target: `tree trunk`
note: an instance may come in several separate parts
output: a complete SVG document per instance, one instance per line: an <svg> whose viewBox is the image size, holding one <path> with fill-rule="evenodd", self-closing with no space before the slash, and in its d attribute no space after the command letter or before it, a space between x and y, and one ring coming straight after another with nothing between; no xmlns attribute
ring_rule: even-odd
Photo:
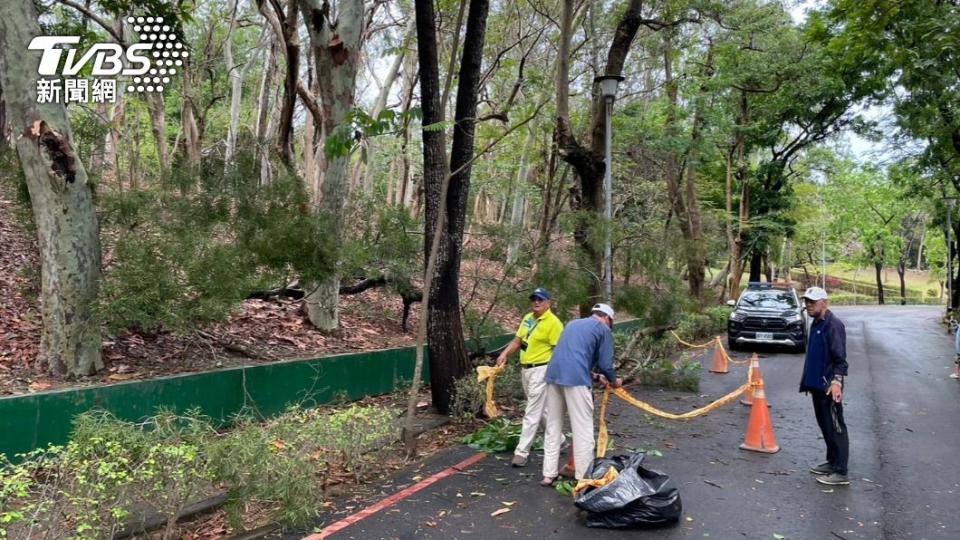
<svg viewBox="0 0 960 540"><path fill-rule="evenodd" d="M261 165L259 185L263 186L270 183L271 175L270 159L272 154L269 142L269 128L271 105L271 95L277 73L277 58L279 54L279 47L277 33L277 29L265 29L267 42L263 71L259 86L256 112L254 120L254 136L256 144L257 159Z"/></svg>
<svg viewBox="0 0 960 540"><path fill-rule="evenodd" d="M905 269L906 260L905 262L906 253L904 253L899 260L897 270L899 278L900 286L901 305L906 305Z"/></svg>
<svg viewBox="0 0 960 540"><path fill-rule="evenodd" d="M170 170L170 160L166 137L165 108L163 94L158 92L147 93L147 102L151 125L151 129L155 142L160 168L161 176Z"/></svg>
<svg viewBox="0 0 960 540"><path fill-rule="evenodd" d="M749 200L750 194L748 173L745 152L746 148L745 129L749 122L749 112L746 92L741 91L738 102L736 134L733 150L736 165L735 176L740 185L739 217L736 235L734 235L730 259L731 269L728 279L727 293L729 299L737 300L740 292L740 286L743 270L744 249L747 239L749 223ZM728 215L732 214L732 203L730 193L731 189L728 187L727 207ZM728 174L728 186L730 185L731 179Z"/></svg>
<svg viewBox="0 0 960 540"><path fill-rule="evenodd" d="M877 288L878 300L878 304L882 305L885 304L884 297L883 283L881 277L882 267L882 263L876 262L874 263L875 269L875 273Z"/></svg>
<svg viewBox="0 0 960 540"><path fill-rule="evenodd" d="M919 271L922 270L922 264L923 252L925 244L926 232L926 227L924 222L921 222L921 231L920 242L919 242L915 268Z"/></svg>
<svg viewBox="0 0 960 540"><path fill-rule="evenodd" d="M5 3L0 18L0 83L5 90L6 109L10 122L18 136L16 145L30 194L41 260L41 310L43 326L39 357L53 372L81 376L94 373L102 368L100 329L95 313L100 275L101 255L92 189L81 161L77 156L65 107L58 103L37 104L36 84L39 53L27 49L29 41L41 34L33 2L23 0Z"/></svg>
<svg viewBox="0 0 960 540"><path fill-rule="evenodd" d="M699 303L701 299L705 277L705 250L702 237L702 223L696 187L696 173L703 130L706 123L705 110L705 101L708 90L705 81L700 87L696 103L690 141L682 160L685 164L686 171L681 170L676 154L672 153L668 160L665 174L684 241L684 248L687 264L687 278L690 295ZM673 59L672 34L667 30L664 41L664 53L665 83L670 105L667 115L667 133L675 136L676 128L676 111L678 104L678 83L674 79L672 73ZM713 48L711 44L708 49L702 77L713 77ZM686 181L682 192L681 184L685 176Z"/></svg>
<svg viewBox="0 0 960 540"><path fill-rule="evenodd" d="M749 282L761 282L762 262L762 254L756 251L751 252Z"/></svg>
<svg viewBox="0 0 960 540"><path fill-rule="evenodd" d="M394 156L400 174L394 176L396 184L394 189L395 203L408 209L412 209L415 190L411 173L410 146L410 119L407 114L412 106L413 94L417 84L418 66L414 40L409 43L410 50L405 54L402 72L401 97L401 108L402 120L400 138L401 143L400 152ZM415 21L415 17L411 16Z"/></svg>
<svg viewBox="0 0 960 540"><path fill-rule="evenodd" d="M354 106L357 70L367 19L363 2L347 1L336 2L336 26L328 20L329 2L320 0L300 0L299 5L309 31L324 120L323 131L328 138L344 123ZM343 223L350 158L347 153L326 159L319 208L328 218L330 231L338 250L344 239ZM331 330L338 328L339 276L335 273L315 287L314 291L305 298L309 319L318 329Z"/></svg>
<svg viewBox="0 0 960 540"><path fill-rule="evenodd" d="M193 75L189 60L184 63L182 82L183 80L183 100L181 117L187 166L192 171L199 171L200 159L201 137L196 119L196 111L193 99Z"/></svg>
<svg viewBox="0 0 960 540"><path fill-rule="evenodd" d="M432 301L427 312L430 353L431 390L434 405L442 415L449 411L456 379L468 373L470 368L463 335L459 295L459 272L462 253L462 244L470 184L471 164L473 158L475 121L487 17L489 6L488 0L471 0L469 4L456 99L454 130L450 158L450 184L446 200L445 230L438 250L436 272L433 280ZM433 238L433 227L440 207L439 201L443 175L431 173L426 184L426 239ZM424 102L424 124L430 124L426 116L427 92L431 94L428 100L439 102L438 89L431 88L433 81L426 82L427 71L437 71L436 56L427 59L421 51L421 95ZM435 50L435 43L424 43L432 37L421 33L424 26L433 26L433 18L417 22L420 48L430 46ZM417 14L420 19L422 6L417 1ZM438 117L438 111L432 111L431 119ZM427 149L424 141L425 162Z"/></svg>
<svg viewBox="0 0 960 540"><path fill-rule="evenodd" d="M3 92L2 80L0 83L0 153L9 149L8 130L8 123L6 109L6 104ZM0 71L5 69L0 62Z"/></svg>
<svg viewBox="0 0 960 540"><path fill-rule="evenodd" d="M230 24L228 34L223 47L225 63L228 70L231 87L229 120L225 151L225 168L231 168L236 154L240 128L240 119L242 107L243 79L259 55L260 49L264 44L269 43L270 30L267 26L262 29L256 48L250 52L247 62L241 67L236 64L233 53L233 35L237 27L237 0L232 0L228 9L230 13Z"/></svg>
<svg viewBox="0 0 960 540"><path fill-rule="evenodd" d="M528 158L528 154L535 140L535 128L531 126L521 152L520 161L514 186L510 218L511 236L508 245L506 260L508 266L515 262L521 239L525 236L522 230L523 210L526 203L525 186L526 186L530 167Z"/></svg>
<svg viewBox="0 0 960 540"><path fill-rule="evenodd" d="M285 50L285 70L283 98L279 121L278 142L281 157L288 170L294 171L293 118L297 95L297 85L299 80L300 50L298 27L297 7L296 2L290 0L287 5L287 13L282 25L282 38Z"/></svg>

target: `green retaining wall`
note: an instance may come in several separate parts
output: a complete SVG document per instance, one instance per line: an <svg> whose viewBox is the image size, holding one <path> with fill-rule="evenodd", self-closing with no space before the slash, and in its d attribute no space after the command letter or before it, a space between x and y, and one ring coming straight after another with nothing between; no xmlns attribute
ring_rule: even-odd
<svg viewBox="0 0 960 540"><path fill-rule="evenodd" d="M61 444L67 442L74 416L95 408L104 409L124 420L137 421L154 414L160 406L179 412L195 408L223 424L246 408L263 417L275 416L291 405L319 406L341 397L352 400L393 392L400 382L412 380L415 361L415 346L396 349L328 356L317 359L284 361L107 385L75 388L0 398L0 452L10 457L52 444ZM511 339L511 334L488 339L488 349L500 347ZM620 331L636 328L638 322L633 320L617 324L615 330ZM425 361L423 380L429 382L428 366Z"/></svg>

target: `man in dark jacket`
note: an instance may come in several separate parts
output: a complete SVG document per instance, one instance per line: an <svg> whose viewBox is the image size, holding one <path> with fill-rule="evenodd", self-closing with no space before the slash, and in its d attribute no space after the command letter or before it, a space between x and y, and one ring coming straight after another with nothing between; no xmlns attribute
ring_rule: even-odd
<svg viewBox="0 0 960 540"><path fill-rule="evenodd" d="M828 294L821 287L810 287L803 296L806 311L813 320L809 333L804 369L799 391L809 393L812 398L815 415L826 445L826 461L815 466L810 469L818 482L829 485L848 485L847 471L849 450L849 438L843 415L842 399L844 382L847 371L845 326L827 307Z"/></svg>

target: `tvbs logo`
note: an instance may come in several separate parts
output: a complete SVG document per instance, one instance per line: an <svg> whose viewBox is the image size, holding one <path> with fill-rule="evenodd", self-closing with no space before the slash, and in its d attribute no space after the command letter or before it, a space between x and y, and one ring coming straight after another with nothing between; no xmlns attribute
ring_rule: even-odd
<svg viewBox="0 0 960 540"><path fill-rule="evenodd" d="M140 42L125 46L114 43L95 43L84 51L79 48L81 38L77 36L41 36L33 38L28 49L42 51L38 68L37 95L38 102L61 102L61 89L66 103L88 101L86 89L93 88L93 102L115 101L116 76L130 79L126 91L131 92L162 92L189 55L169 25L163 25L163 17L128 17L127 21ZM89 66L89 74L94 78L93 82L75 76Z"/></svg>
<svg viewBox="0 0 960 540"><path fill-rule="evenodd" d="M60 46L74 46L80 43L80 36L42 36L33 38L29 45L29 50L42 50L43 52L37 73L42 76L75 76L88 64L93 60L91 75L99 77L106 77L119 75L132 76L142 75L148 72L151 64L149 54L154 44L140 43L124 48L117 44L109 43L99 43L92 46L77 60L78 50L72 47L65 50ZM64 51L66 57L64 62Z"/></svg>

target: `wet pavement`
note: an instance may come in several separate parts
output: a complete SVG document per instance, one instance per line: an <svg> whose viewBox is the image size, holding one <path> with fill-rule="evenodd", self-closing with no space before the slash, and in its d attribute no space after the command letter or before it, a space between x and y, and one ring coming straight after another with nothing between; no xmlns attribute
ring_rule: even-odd
<svg viewBox="0 0 960 540"><path fill-rule="evenodd" d="M680 422L650 417L613 397L608 422L616 454L630 448L657 449L663 456L647 458L646 466L670 474L679 486L684 512L678 525L652 531L614 531L586 528L570 497L539 486L541 455L534 453L527 468L509 468L509 454L490 456L460 474L445 479L396 504L342 530L333 538L603 538L642 534L657 538L922 539L960 539L960 467L953 457L960 453L960 382L949 378L953 357L952 339L939 324L940 307L839 307L834 310L847 327L849 372L845 394L845 415L851 438L850 486L827 487L816 482L807 469L822 460L824 452L808 395L798 393L803 356L774 351L761 352L761 367L780 453L768 455L740 450L750 409L736 402L701 418ZM670 412L683 412L707 404L739 386L746 379L746 365L740 363L723 376L702 371L699 393L664 391L637 386L628 388L634 396ZM402 487L475 453L463 446L398 479L395 486ZM745 360L750 354L740 352L733 357ZM707 368L711 359L709 353L701 359ZM494 517L490 514L505 508L510 510Z"/></svg>

